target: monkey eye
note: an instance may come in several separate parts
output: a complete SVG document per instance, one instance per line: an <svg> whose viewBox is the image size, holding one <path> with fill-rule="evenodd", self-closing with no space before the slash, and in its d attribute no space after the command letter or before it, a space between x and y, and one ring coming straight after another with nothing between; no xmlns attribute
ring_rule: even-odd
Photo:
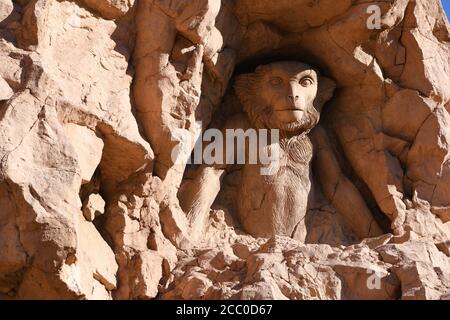
<svg viewBox="0 0 450 320"><path fill-rule="evenodd" d="M312 85L314 80L309 77L304 77L306 78L302 78L299 83L304 87L308 87Z"/></svg>
<svg viewBox="0 0 450 320"><path fill-rule="evenodd" d="M280 77L274 77L270 79L270 84L274 86L276 86L280 85L283 81Z"/></svg>

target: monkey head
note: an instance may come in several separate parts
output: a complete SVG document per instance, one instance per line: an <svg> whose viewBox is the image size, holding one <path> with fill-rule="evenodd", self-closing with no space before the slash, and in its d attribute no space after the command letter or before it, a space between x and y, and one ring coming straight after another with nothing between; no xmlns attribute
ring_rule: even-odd
<svg viewBox="0 0 450 320"><path fill-rule="evenodd" d="M335 87L335 82L322 76L313 68L303 63L292 61L283 61L260 66L252 73L238 76L235 83L235 92L251 122L257 128L277 129L295 133L308 131L317 124L323 104L332 97Z"/></svg>

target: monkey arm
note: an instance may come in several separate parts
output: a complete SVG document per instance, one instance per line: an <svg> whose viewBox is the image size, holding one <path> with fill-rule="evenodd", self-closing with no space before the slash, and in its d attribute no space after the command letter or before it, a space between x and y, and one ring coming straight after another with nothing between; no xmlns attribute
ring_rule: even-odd
<svg viewBox="0 0 450 320"><path fill-rule="evenodd" d="M202 164L194 173L192 178L185 180L180 188L179 194L180 204L187 217L192 230L198 232L193 234L202 234L202 230L206 225L210 209L220 190L222 180L226 173L228 166L223 160L221 164L214 164L210 165ZM249 124L246 118L243 114L239 114L232 117L228 118L221 130L223 137L226 137L226 129L245 129L249 128ZM223 150L222 154L226 156L226 142L223 146ZM237 152L245 152L245 150L241 150ZM235 158L237 153L234 153Z"/></svg>
<svg viewBox="0 0 450 320"><path fill-rule="evenodd" d="M312 132L312 137L314 142L315 154L314 160L322 190L329 201L343 217L357 235L362 238L374 237L384 234L378 223L374 219L362 196L358 190L348 178L344 174L341 170L326 133L322 127L318 126Z"/></svg>
<svg viewBox="0 0 450 320"><path fill-rule="evenodd" d="M191 227L197 231L201 231L206 225L209 211L213 203L219 192L222 179L225 174L225 167L202 165L196 173L193 179L185 182L181 194L180 203L183 210L187 214L187 218Z"/></svg>

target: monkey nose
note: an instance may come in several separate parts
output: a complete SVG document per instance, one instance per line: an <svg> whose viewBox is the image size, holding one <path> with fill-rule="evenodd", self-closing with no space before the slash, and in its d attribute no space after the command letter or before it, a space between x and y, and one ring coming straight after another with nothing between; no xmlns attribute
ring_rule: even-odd
<svg viewBox="0 0 450 320"><path fill-rule="evenodd" d="M288 95L288 99L293 103L295 103L299 98L299 96L297 95L293 96L295 95Z"/></svg>

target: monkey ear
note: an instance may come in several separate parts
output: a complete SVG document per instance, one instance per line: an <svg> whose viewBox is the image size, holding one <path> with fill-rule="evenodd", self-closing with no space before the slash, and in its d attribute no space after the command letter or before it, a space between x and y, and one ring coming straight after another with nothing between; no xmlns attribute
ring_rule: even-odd
<svg viewBox="0 0 450 320"><path fill-rule="evenodd" d="M245 104L246 100L250 98L252 96L253 92L253 88L255 84L255 77L251 74L240 74L236 79L234 85L234 89L237 96L241 103Z"/></svg>
<svg viewBox="0 0 450 320"><path fill-rule="evenodd" d="M317 110L317 111L321 112L322 109L325 103L331 99L334 93L336 86L336 85L335 81L329 78L323 76L319 76L318 85L318 90L316 98L314 102L314 105Z"/></svg>

